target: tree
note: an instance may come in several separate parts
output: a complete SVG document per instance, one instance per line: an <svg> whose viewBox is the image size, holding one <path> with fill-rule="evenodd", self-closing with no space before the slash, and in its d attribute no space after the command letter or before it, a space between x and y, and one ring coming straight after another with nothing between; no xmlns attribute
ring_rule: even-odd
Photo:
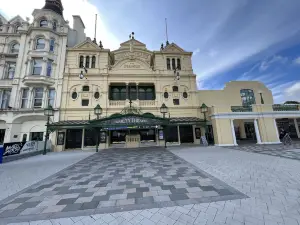
<svg viewBox="0 0 300 225"><path fill-rule="evenodd" d="M296 101L287 101L283 104L300 104L300 102Z"/></svg>

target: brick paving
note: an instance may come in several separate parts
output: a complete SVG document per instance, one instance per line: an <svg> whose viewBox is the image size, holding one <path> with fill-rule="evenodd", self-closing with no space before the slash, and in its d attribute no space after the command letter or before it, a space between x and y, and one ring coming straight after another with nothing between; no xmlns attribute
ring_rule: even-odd
<svg viewBox="0 0 300 225"><path fill-rule="evenodd" d="M246 198L247 196L208 174L163 148L144 148L142 149L112 149L99 152L44 180L5 200L0 203L0 219L5 222L53 219L66 217L91 215L101 213L111 213L147 209L143 214L147 214L150 209L183 206L203 203ZM107 222L115 221L115 217L109 214L105 215ZM138 221L138 216L134 216L134 220Z"/></svg>
<svg viewBox="0 0 300 225"><path fill-rule="evenodd" d="M298 141L292 141L294 142L290 145L277 144L275 145L267 145L247 144L242 144L238 146L230 147L224 147L224 148L237 150L262 154L275 156L280 157L297 160L300 160L300 142Z"/></svg>

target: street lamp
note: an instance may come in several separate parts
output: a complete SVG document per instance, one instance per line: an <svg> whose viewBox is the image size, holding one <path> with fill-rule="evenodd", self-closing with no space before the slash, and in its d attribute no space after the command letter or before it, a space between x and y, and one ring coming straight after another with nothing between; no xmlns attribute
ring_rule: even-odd
<svg viewBox="0 0 300 225"><path fill-rule="evenodd" d="M100 105L98 104L94 109L94 113L97 117L97 120L99 120L100 114L101 116L103 110L102 109ZM98 152L99 142L99 132L97 133L96 148L96 152Z"/></svg>
<svg viewBox="0 0 300 225"><path fill-rule="evenodd" d="M163 118L165 118L165 114L169 113L168 112L168 108L165 104L164 102L160 108L160 112L163 114ZM166 136L166 128L165 130L166 126L163 126L164 135L165 143L165 149L167 147L166 144L167 143Z"/></svg>
<svg viewBox="0 0 300 225"><path fill-rule="evenodd" d="M163 114L163 118L165 118L165 114L169 113L168 112L168 108L165 104L164 102L160 108L160 112Z"/></svg>
<svg viewBox="0 0 300 225"><path fill-rule="evenodd" d="M262 95L262 91L257 92L260 94L261 104L264 104L264 100Z"/></svg>
<svg viewBox="0 0 300 225"><path fill-rule="evenodd" d="M208 112L208 108L205 103L203 103L200 108L201 112L201 114L202 112L204 116L205 128L205 136L207 139L207 126L206 121L207 123L206 113Z"/></svg>
<svg viewBox="0 0 300 225"><path fill-rule="evenodd" d="M47 145L47 141L49 138L49 133L48 129L50 118L50 117L54 115L54 111L51 105L48 106L48 107L44 109L44 115L47 116L46 131L44 146L44 147L43 155L46 155L47 151L46 149Z"/></svg>

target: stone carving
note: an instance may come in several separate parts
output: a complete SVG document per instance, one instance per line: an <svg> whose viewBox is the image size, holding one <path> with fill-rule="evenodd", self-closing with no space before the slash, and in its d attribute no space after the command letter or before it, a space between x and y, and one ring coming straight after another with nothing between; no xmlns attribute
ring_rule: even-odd
<svg viewBox="0 0 300 225"><path fill-rule="evenodd" d="M122 65L123 70L124 69L140 69L143 67L141 65L135 62L129 62Z"/></svg>

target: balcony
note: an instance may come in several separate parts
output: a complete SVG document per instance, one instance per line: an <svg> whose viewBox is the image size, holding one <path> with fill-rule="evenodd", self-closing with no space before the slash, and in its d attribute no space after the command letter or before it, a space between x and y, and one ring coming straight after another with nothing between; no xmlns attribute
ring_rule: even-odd
<svg viewBox="0 0 300 225"><path fill-rule="evenodd" d="M155 107L156 105L156 101L154 100L134 100L133 102L132 100L132 105L136 107ZM129 105L129 100L109 100L109 106L111 107L122 108Z"/></svg>
<svg viewBox="0 0 300 225"><path fill-rule="evenodd" d="M146 100L148 101L144 100L140 100L142 101L139 101L139 106L142 107L147 107L156 106L156 101L154 100Z"/></svg>
<svg viewBox="0 0 300 225"><path fill-rule="evenodd" d="M300 105L284 104L274 104L273 107L273 111L299 111L300 109L299 105L300 107Z"/></svg>
<svg viewBox="0 0 300 225"><path fill-rule="evenodd" d="M126 102L125 100L109 100L109 106L112 107L124 107Z"/></svg>
<svg viewBox="0 0 300 225"><path fill-rule="evenodd" d="M252 112L252 106L231 106L231 111L234 112Z"/></svg>
<svg viewBox="0 0 300 225"><path fill-rule="evenodd" d="M23 79L23 83L28 86L35 85L39 85L50 86L55 84L55 80L52 78L47 76L33 75L29 75L31 76L27 76Z"/></svg>

